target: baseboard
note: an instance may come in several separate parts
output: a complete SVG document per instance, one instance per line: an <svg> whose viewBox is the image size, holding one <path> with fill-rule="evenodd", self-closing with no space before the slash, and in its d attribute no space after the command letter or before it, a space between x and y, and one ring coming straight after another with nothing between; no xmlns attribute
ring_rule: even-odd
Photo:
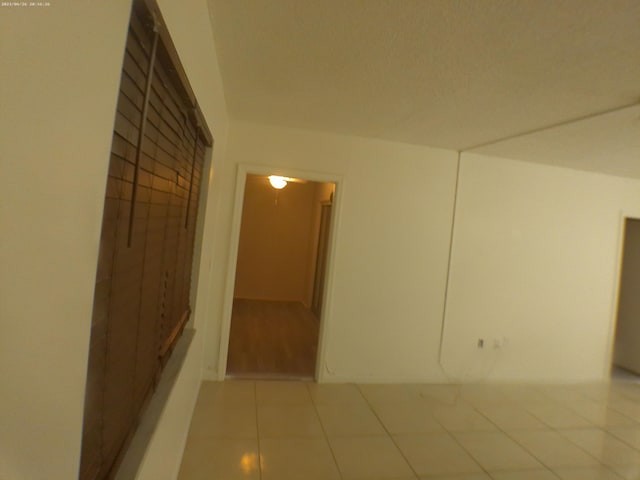
<svg viewBox="0 0 640 480"><path fill-rule="evenodd" d="M305 301L300 299L293 299L271 298L263 298L234 296L233 300L259 301L266 302L271 302L294 303L299 303L303 305L307 308L309 308Z"/></svg>

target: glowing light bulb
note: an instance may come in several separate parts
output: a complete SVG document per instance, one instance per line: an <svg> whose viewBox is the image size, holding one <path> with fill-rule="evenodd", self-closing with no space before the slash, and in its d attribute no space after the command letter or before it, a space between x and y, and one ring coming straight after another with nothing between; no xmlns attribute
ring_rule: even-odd
<svg viewBox="0 0 640 480"><path fill-rule="evenodd" d="M243 472L248 475L254 471L258 471L258 459L260 462L260 466L263 466L263 459L261 454L259 458L258 455L254 453L246 453L241 456L240 462L240 467Z"/></svg>
<svg viewBox="0 0 640 480"><path fill-rule="evenodd" d="M287 182L284 177L272 175L268 177L269 181L273 188L280 190L280 189L284 188L287 184Z"/></svg>

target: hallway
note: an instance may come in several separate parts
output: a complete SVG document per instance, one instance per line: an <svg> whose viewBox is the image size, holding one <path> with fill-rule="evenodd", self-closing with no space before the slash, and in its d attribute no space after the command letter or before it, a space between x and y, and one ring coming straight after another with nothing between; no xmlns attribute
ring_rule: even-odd
<svg viewBox="0 0 640 480"><path fill-rule="evenodd" d="M319 320L299 302L282 302L235 299L233 305L227 367L227 375L234 378L283 378L314 379L315 373L319 326Z"/></svg>
<svg viewBox="0 0 640 480"><path fill-rule="evenodd" d="M179 476L179 480L221 479L302 480L358 479L501 480L631 480L640 478L640 386L620 381L609 384L555 385L551 386L493 385L385 385L319 384L303 382L227 381L203 383L193 417Z"/></svg>

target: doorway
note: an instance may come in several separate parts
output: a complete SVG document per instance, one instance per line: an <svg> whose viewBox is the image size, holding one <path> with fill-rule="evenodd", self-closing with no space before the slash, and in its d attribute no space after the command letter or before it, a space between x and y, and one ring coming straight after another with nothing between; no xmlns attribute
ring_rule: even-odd
<svg viewBox="0 0 640 480"><path fill-rule="evenodd" d="M313 379L315 375L331 225L332 207L335 183L313 181L299 178L246 174L240 224L225 376L235 378L282 378Z"/></svg>
<svg viewBox="0 0 640 480"><path fill-rule="evenodd" d="M640 381L640 296L638 292L640 288L640 219L626 218L624 224L624 235L618 299L617 317L611 375L615 378Z"/></svg>

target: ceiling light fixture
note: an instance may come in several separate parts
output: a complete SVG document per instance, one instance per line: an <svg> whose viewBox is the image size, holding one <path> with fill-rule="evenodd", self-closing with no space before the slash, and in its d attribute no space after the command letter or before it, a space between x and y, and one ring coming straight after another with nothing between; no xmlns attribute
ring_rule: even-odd
<svg viewBox="0 0 640 480"><path fill-rule="evenodd" d="M287 184L287 179L286 181L285 177L280 176L272 175L268 177L269 181L273 188L280 190L284 188Z"/></svg>

